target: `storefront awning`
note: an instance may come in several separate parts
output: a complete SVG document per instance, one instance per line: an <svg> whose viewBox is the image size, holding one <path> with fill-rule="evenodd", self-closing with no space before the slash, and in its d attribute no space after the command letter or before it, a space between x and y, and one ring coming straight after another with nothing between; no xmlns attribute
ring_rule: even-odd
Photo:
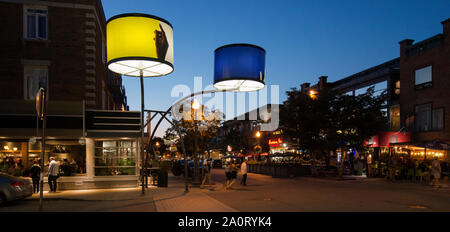
<svg viewBox="0 0 450 232"><path fill-rule="evenodd" d="M372 136L368 141L365 141L365 146L370 147L388 147L392 144L406 143L411 141L411 133L409 132L396 132L390 131L388 132L380 132L376 135Z"/></svg>

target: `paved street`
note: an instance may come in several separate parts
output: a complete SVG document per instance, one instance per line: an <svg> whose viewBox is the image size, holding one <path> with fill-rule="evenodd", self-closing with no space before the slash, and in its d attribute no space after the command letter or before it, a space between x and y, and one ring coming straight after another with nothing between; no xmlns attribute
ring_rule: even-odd
<svg viewBox="0 0 450 232"><path fill-rule="evenodd" d="M60 211L64 212L75 211L126 212L134 211L145 212L210 212L217 211L221 212L248 211L283 211L292 212L315 211L409 211L413 212L444 211L450 211L450 192L449 188L434 189L428 185L415 183L391 183L381 179L368 179L342 180L319 178L306 178L280 179L258 174L248 174L248 186L239 186L239 179L232 190L225 190L224 186L225 178L223 169L213 169L213 180L215 184L201 189L190 189L189 193L185 194L183 178L170 176L168 188L149 188L146 196L141 196L139 188L99 190L65 191L59 193L45 194L45 211ZM11 203L4 207L0 208L0 212L27 211L37 211L38 203L38 194L28 199Z"/></svg>
<svg viewBox="0 0 450 232"><path fill-rule="evenodd" d="M215 189L217 191L209 191L208 195L240 211L313 211L437 211L450 211L450 192L448 188L436 190L424 184L408 183L392 183L382 179L362 179L339 181L335 179L311 178L280 179L263 175L249 173L246 187L240 186L238 182L235 186L235 190L224 190L222 186ZM225 183L224 171L216 168L213 175L216 182Z"/></svg>

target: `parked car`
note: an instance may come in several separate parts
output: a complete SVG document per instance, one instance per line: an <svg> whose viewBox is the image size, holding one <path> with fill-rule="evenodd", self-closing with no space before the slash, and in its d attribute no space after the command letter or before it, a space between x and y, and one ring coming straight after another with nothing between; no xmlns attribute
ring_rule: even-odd
<svg viewBox="0 0 450 232"><path fill-rule="evenodd" d="M31 196L33 193L33 188L31 179L27 178L16 177L9 175L5 173L0 173L0 206L8 202L16 200L25 198Z"/></svg>
<svg viewBox="0 0 450 232"><path fill-rule="evenodd" d="M182 175L184 176L185 173L184 168L184 160L178 160L177 163L179 164L174 164L172 170L172 171L175 176ZM187 161L188 165L188 177L191 177L194 171L194 163L191 159ZM199 170L201 174L203 161L200 160L199 163Z"/></svg>

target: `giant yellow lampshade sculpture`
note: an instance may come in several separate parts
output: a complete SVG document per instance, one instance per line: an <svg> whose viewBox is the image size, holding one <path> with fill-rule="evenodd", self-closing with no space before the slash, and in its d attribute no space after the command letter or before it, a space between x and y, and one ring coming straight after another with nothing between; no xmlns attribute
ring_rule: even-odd
<svg viewBox="0 0 450 232"><path fill-rule="evenodd" d="M144 87L143 77L152 77L163 76L173 72L173 29L171 24L167 21L161 18L155 16L144 14L129 13L115 16L108 20L106 28L107 52L107 67L112 71L124 75L140 78L141 92L141 143L140 150L142 162L142 167L144 167ZM145 194L144 179L144 170L141 170L142 188L142 194Z"/></svg>

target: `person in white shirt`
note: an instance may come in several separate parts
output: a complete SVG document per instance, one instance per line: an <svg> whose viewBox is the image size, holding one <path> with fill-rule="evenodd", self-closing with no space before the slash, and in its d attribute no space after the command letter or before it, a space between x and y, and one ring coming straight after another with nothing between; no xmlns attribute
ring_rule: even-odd
<svg viewBox="0 0 450 232"><path fill-rule="evenodd" d="M56 192L57 184L57 180L59 177L59 163L53 158L55 157L50 157L50 161L48 175L48 181L50 188L50 192Z"/></svg>
<svg viewBox="0 0 450 232"><path fill-rule="evenodd" d="M245 160L244 159L243 163L242 163L240 168L241 168L242 177L241 181L241 185L246 186L247 172L247 161Z"/></svg>

